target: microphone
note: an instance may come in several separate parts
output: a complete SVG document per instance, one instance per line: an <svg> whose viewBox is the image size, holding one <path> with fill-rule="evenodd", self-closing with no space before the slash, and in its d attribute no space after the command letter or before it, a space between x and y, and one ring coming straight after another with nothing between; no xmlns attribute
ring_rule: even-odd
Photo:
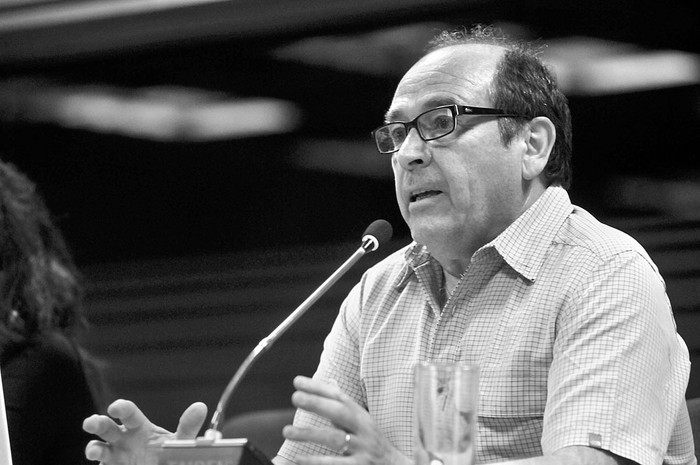
<svg viewBox="0 0 700 465"><path fill-rule="evenodd" d="M222 434L219 429L227 405L231 396L251 367L277 340L285 332L356 263L366 253L376 251L381 245L390 240L393 232L390 223L380 218L371 223L362 235L361 246L303 302L281 323L267 336L261 340L245 359L227 385L218 403L209 427L204 436L193 440L159 440L149 445L147 454L149 465L165 465L185 463L183 459L191 460L196 457L198 461L205 458L213 463L223 463L233 465L249 465L270 464L269 460L248 443L246 439L222 439Z"/></svg>

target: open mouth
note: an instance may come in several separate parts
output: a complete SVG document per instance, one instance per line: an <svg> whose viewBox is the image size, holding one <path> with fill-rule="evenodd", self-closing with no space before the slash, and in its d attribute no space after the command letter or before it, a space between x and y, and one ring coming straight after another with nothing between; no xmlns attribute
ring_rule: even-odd
<svg viewBox="0 0 700 465"><path fill-rule="evenodd" d="M417 193L410 196L410 202L415 202L421 200L438 195L442 193L442 191L436 190L429 190Z"/></svg>

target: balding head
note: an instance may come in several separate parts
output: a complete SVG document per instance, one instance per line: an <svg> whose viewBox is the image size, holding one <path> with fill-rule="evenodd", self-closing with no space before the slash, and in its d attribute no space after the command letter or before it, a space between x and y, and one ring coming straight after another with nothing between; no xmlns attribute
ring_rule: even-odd
<svg viewBox="0 0 700 465"><path fill-rule="evenodd" d="M505 51L502 47L483 44L465 44L441 48L429 53L419 60L404 76L397 87L387 119L406 119L410 113L408 106L409 102L418 108L426 108L439 105L457 103L487 107L492 106L490 91L492 80Z"/></svg>
<svg viewBox="0 0 700 465"><path fill-rule="evenodd" d="M466 72L464 80L472 80L480 76L484 94L488 96L490 104L511 113L528 115L532 117L545 116L552 121L556 129L556 141L544 174L551 184L559 184L566 188L570 186L572 146L571 120L567 99L558 88L555 76L539 58L541 49L528 43L510 40L494 28L477 26L470 31L462 30L442 32L432 41L427 53L417 64L429 62L447 54L458 60L466 59L465 63L471 63L474 67L463 66L462 70ZM499 122L503 143L508 144L522 128L522 121L503 117Z"/></svg>

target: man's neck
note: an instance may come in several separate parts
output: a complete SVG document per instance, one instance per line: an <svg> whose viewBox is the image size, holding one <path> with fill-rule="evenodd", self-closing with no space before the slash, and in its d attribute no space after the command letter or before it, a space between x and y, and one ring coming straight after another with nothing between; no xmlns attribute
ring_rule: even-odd
<svg viewBox="0 0 700 465"><path fill-rule="evenodd" d="M445 289L447 294L450 295L452 294L455 288L462 278L462 274L456 275L456 276L444 270L443 271L445 283Z"/></svg>

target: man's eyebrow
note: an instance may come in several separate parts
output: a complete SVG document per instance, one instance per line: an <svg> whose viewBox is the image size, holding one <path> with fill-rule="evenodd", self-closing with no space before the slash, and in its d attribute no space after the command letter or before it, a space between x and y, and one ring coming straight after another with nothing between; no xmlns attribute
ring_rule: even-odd
<svg viewBox="0 0 700 465"><path fill-rule="evenodd" d="M453 99L455 98L442 97L435 97L423 103L421 113L430 109L446 105L460 104ZM385 123L395 122L396 121L403 117L404 113L398 109L390 109L385 113L385 117L384 119Z"/></svg>
<svg viewBox="0 0 700 465"><path fill-rule="evenodd" d="M397 121L402 114L400 110L396 109L389 109L385 114L384 118L384 122L387 123Z"/></svg>

